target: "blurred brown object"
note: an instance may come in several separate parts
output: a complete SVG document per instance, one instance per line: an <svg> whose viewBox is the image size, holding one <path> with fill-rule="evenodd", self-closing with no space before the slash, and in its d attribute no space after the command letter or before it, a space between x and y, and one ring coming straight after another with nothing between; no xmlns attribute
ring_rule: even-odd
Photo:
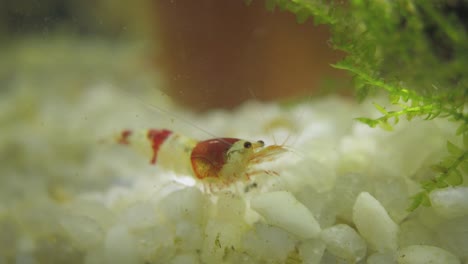
<svg viewBox="0 0 468 264"><path fill-rule="evenodd" d="M344 74L328 65L337 61L345 55L334 50L326 43L330 37L327 26L314 26L310 20L303 24L298 24L294 15L288 12L276 10L272 12L267 11L262 0L254 0L250 6L239 0L227 1L211 0L154 0L156 23L158 27L159 54L156 60L157 67L165 75L168 94L179 103L197 110L205 110L211 108L231 108L255 95L257 99L268 100L312 94L318 90L321 83L327 78L345 78Z"/></svg>

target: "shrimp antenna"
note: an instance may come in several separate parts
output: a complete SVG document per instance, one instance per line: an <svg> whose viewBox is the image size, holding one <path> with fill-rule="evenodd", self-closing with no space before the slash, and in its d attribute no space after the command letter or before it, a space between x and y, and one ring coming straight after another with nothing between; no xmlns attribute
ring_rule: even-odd
<svg viewBox="0 0 468 264"><path fill-rule="evenodd" d="M298 141L304 131L305 127L302 127L299 132L298 135L294 140L294 141L291 146L294 146ZM305 114L306 109L304 109L300 114L297 120L299 123L301 122ZM312 94L313 93L310 93L306 101L306 107L311 102L313 97Z"/></svg>
<svg viewBox="0 0 468 264"><path fill-rule="evenodd" d="M248 90L250 94L255 100L259 102L259 101L254 92L249 86L248 89ZM271 134L271 135L273 139L274 144L276 145L276 139L274 133ZM265 120L265 117L262 111L258 114L260 114L261 119Z"/></svg>
<svg viewBox="0 0 468 264"><path fill-rule="evenodd" d="M180 120L184 122L192 127L201 131L210 136L214 138L218 138L221 142L231 145L230 143L220 138L216 135L201 127L192 122L187 119L173 113L167 110L150 103L145 102L141 97L133 96L136 99L142 104L147 107L151 109L170 116L176 119L176 120ZM165 94L164 92L159 90L161 93Z"/></svg>
<svg viewBox="0 0 468 264"><path fill-rule="evenodd" d="M138 99L140 102L141 103L147 107L153 110L155 110L161 113L169 115L178 120L180 120L197 129L207 134L208 135L216 138L217 136L210 132L206 130L192 122L187 119L184 118L169 111L152 104L144 102L143 99L139 98Z"/></svg>

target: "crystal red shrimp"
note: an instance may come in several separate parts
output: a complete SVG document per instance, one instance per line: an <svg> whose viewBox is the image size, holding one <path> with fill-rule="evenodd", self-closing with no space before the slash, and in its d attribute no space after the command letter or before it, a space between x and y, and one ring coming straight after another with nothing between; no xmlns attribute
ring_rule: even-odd
<svg viewBox="0 0 468 264"><path fill-rule="evenodd" d="M237 181L243 180L247 180L253 175L261 173L272 173L268 171L256 169L254 165L273 160L279 155L287 151L283 146L277 145L265 146L264 142L260 140L255 142L234 138L217 138L200 141L189 138L165 129L149 129L151 130L138 131L124 130L117 137L117 142L141 150L150 157L150 163L155 164L178 173L186 175L191 175L209 185L225 186Z"/></svg>

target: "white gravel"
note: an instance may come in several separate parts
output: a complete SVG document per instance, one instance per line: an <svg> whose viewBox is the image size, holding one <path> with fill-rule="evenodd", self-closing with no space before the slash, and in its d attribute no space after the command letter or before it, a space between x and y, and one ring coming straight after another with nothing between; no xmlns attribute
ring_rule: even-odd
<svg viewBox="0 0 468 264"><path fill-rule="evenodd" d="M440 120L424 121L416 119L409 123L403 120L390 132L370 128L353 120L356 116L378 116L369 101L359 105L347 99L333 97L317 99L289 108L283 108L276 104L247 103L232 111L214 111L201 115L175 108L156 91L132 94L169 111L175 115L150 110L104 78L82 83L84 69L77 69L75 82L70 81L70 76L57 80L42 79L56 69L32 65L28 76L19 74L0 98L0 154L2 158L0 184L0 263L330 263L468 263L468 242L467 185L440 190L431 194L432 208L421 208L412 213L407 211L411 196L419 191L419 182L434 175L428 168L446 154L446 139L456 142L454 125ZM291 151L282 158L261 166L279 174L254 176L248 186L241 185L213 194L204 193L189 175L177 175L149 164L148 159L123 147L106 143L107 136L126 128L168 128L194 138L205 139L211 136L174 116L181 116L216 135L264 141L269 144L282 141L289 136L287 143ZM141 82L116 82L126 90L144 84L146 79L140 76ZM109 61L118 53L110 50Z"/></svg>

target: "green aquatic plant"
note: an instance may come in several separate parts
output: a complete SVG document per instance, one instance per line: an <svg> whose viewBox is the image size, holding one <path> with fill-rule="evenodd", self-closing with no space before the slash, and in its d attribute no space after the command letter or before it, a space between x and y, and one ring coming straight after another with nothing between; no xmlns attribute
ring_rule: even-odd
<svg viewBox="0 0 468 264"><path fill-rule="evenodd" d="M413 201L408 210L412 211L421 205L430 206L429 193L434 190L463 184L463 177L468 174L468 114L465 108L468 94L468 20L463 14L468 11L468 4L463 0L446 1L442 0L432 1L399 0L393 1L351 0L345 3L341 1L301 0L265 0L266 7L270 10L277 8L295 13L299 22L303 22L312 16L316 24L328 24L332 32L331 44L334 48L347 52L347 58L332 66L350 72L354 77L357 98L361 100L378 93L387 93L390 102L397 110L389 110L378 104L373 104L382 115L375 119L364 117L356 119L372 127L378 126L391 131L401 118L411 120L417 117L427 120L438 118L444 118L459 124L456 133L462 140L457 144L447 141L447 156L431 168L436 172L437 177L421 183L421 191L413 197Z"/></svg>

